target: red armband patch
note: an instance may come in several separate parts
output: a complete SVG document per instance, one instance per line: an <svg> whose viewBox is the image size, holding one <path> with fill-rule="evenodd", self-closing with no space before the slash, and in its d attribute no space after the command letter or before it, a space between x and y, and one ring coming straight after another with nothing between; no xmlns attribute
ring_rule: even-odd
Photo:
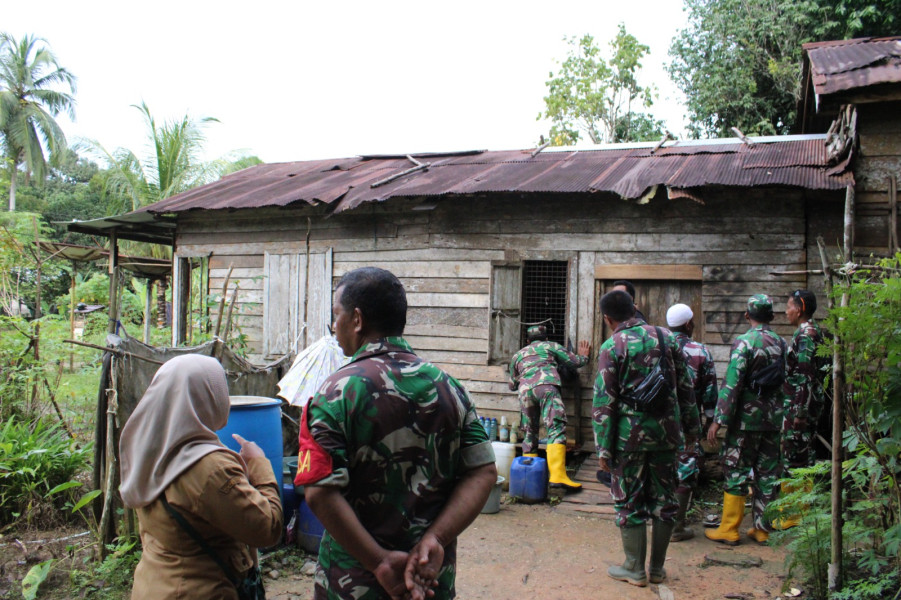
<svg viewBox="0 0 901 600"><path fill-rule="evenodd" d="M303 408L300 426L298 462L298 468L294 481L294 485L306 485L315 483L328 476L332 473L332 458L313 438L310 432L308 424L308 416L309 402Z"/></svg>

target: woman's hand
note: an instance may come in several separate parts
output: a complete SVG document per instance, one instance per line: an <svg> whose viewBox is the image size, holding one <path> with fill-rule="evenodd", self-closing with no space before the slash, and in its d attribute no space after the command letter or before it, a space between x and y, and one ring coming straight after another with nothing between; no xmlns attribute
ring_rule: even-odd
<svg viewBox="0 0 901 600"><path fill-rule="evenodd" d="M240 456L246 460L254 458L265 458L265 454L261 447L254 442L245 439L237 433L233 433L232 437L241 445Z"/></svg>

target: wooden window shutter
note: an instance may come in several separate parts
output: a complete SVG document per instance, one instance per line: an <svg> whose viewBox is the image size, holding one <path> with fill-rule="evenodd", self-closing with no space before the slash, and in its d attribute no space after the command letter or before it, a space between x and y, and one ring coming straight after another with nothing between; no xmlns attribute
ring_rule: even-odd
<svg viewBox="0 0 901 600"><path fill-rule="evenodd" d="M264 260L263 321L263 356L268 357L286 354L293 350L297 334L298 313L299 263L297 254L274 254L266 253Z"/></svg>
<svg viewBox="0 0 901 600"><path fill-rule="evenodd" d="M310 254L307 269L307 257L304 253L299 255L300 271L305 275L299 278L299 309L299 327L306 326L298 344L298 351L315 342L328 333L331 324L333 264L332 249L325 252Z"/></svg>
<svg viewBox="0 0 901 600"><path fill-rule="evenodd" d="M495 365L506 364L520 348L521 323L522 264L518 262L492 262L492 267L489 293L490 297L489 343L488 364Z"/></svg>

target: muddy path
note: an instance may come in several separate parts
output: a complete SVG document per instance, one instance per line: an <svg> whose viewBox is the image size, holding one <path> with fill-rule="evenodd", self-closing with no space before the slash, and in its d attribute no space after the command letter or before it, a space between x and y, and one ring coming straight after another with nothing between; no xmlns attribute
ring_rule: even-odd
<svg viewBox="0 0 901 600"><path fill-rule="evenodd" d="M711 600L728 596L747 599L779 597L783 585L785 569L783 550L745 541L733 549L704 539L699 524L693 525L698 535L692 540L670 545L666 567L669 579L662 585L639 588L608 578L606 568L623 559L619 531L609 516L579 514L545 505L504 504L497 514L482 514L459 539L457 589L459 600L569 600L583 598L653 599L664 598ZM266 581L267 597L276 600L308 599L312 594L312 577L301 574L303 555L298 551L297 555L276 557L265 567L278 569L278 579ZM709 559L725 562L760 563L760 566L734 566L710 563ZM742 532L749 527L747 517Z"/></svg>

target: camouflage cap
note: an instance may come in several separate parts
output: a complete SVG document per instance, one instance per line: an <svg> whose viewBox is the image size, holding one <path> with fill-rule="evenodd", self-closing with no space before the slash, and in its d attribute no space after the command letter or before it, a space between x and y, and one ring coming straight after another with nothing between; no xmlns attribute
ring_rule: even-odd
<svg viewBox="0 0 901 600"><path fill-rule="evenodd" d="M773 310L773 304L771 299L766 294L755 294L748 299L747 306L747 311L752 314L760 314L770 312Z"/></svg>
<svg viewBox="0 0 901 600"><path fill-rule="evenodd" d="M527 332L527 336L530 340L539 339L543 339L547 337L547 330L546 326L542 325L537 325L528 327Z"/></svg>

